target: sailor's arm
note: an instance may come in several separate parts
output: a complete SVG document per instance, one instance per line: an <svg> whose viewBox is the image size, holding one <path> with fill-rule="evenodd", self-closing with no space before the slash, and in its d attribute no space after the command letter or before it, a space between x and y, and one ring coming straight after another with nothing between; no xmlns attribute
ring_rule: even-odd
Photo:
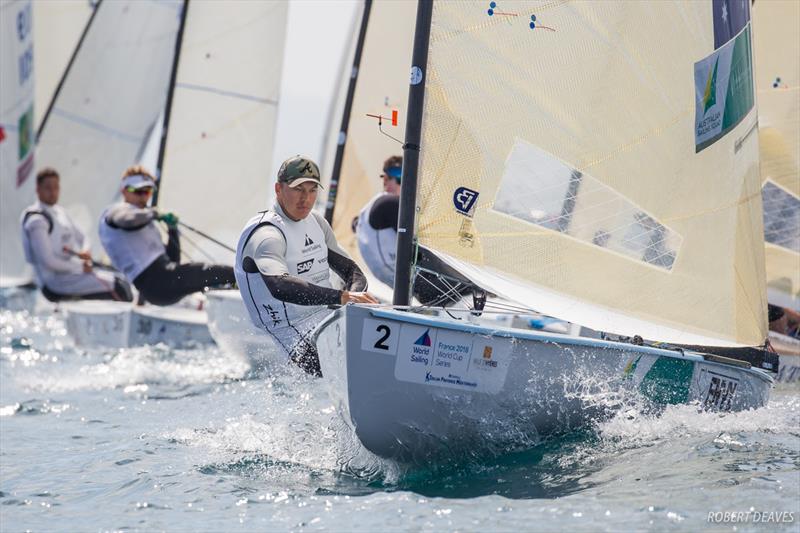
<svg viewBox="0 0 800 533"><path fill-rule="evenodd" d="M328 260L330 268L336 272L343 280L348 291L357 292L364 292L367 288L367 281L366 277L358 266L341 247L336 239L332 229L325 219L315 214L323 230L328 251Z"/></svg>
<svg viewBox="0 0 800 533"><path fill-rule="evenodd" d="M342 303L342 291L312 284L298 277L290 275L288 269L285 258L286 252L286 243L283 236L278 229L273 226L265 226L258 229L248 244L248 249L252 243L257 243L252 255L245 249L245 258L252 256L262 278L273 296L283 301L299 305L330 305Z"/></svg>
<svg viewBox="0 0 800 533"><path fill-rule="evenodd" d="M111 227L129 231L133 231L141 229L155 219L158 215L157 211L153 208L148 207L140 208L128 203L119 203L110 207L106 212L105 222Z"/></svg>
<svg viewBox="0 0 800 533"><path fill-rule="evenodd" d="M81 273L83 268L81 263L70 259L66 259L56 254L52 247L48 232L48 223L43 217L39 216L29 218L25 225L25 230L28 234L32 252L38 263L43 267L54 272L65 274L70 273Z"/></svg>

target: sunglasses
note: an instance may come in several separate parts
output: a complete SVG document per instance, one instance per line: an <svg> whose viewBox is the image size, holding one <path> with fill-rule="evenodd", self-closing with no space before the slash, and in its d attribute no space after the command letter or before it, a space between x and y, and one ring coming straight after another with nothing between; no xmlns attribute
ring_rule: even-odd
<svg viewBox="0 0 800 533"><path fill-rule="evenodd" d="M133 187L126 187L125 190L130 193L133 193L139 195L147 195L152 194L153 190L153 188L151 187L139 188L138 189Z"/></svg>

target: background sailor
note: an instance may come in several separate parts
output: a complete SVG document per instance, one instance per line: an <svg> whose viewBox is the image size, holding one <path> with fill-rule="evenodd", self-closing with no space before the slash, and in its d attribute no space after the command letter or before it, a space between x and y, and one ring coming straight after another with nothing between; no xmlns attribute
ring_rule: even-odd
<svg viewBox="0 0 800 533"><path fill-rule="evenodd" d="M63 207L57 205L60 192L60 176L54 168L44 168L37 175L36 192L38 200L23 211L21 218L23 248L26 260L33 266L38 287L49 301L90 299L132 301L132 293L128 282L111 272L94 270L89 250L89 242L82 231L76 226Z"/></svg>
<svg viewBox="0 0 800 533"><path fill-rule="evenodd" d="M110 206L102 213L99 226L100 239L111 261L136 287L145 300L156 305L171 305L189 294L202 291L207 287L214 288L233 285L235 279L232 267L195 262L180 264L180 237L178 229L178 217L172 213L161 214L154 208L147 206L156 186L154 177L144 167L136 165L127 169L123 175L122 190L123 201ZM164 245L156 221L162 221L168 225L168 244Z"/></svg>

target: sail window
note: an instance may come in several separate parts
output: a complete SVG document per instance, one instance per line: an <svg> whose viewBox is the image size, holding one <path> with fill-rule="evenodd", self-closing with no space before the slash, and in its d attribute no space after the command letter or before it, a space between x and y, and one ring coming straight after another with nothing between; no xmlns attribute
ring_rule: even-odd
<svg viewBox="0 0 800 533"><path fill-rule="evenodd" d="M517 140L507 161L493 207L495 211L547 229L561 233L586 243L668 271L672 269L682 241L681 236L632 203L618 192L598 180L567 165L550 154L524 141Z"/></svg>
<svg viewBox="0 0 800 533"><path fill-rule="evenodd" d="M796 253L800 253L800 199L772 182L767 180L762 188L764 231L764 237L766 242L785 248Z"/></svg>

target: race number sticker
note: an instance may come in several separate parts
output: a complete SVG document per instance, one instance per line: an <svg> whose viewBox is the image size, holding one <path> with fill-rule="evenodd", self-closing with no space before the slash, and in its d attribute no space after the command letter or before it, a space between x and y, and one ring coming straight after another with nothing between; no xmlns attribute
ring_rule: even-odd
<svg viewBox="0 0 800 533"><path fill-rule="evenodd" d="M738 378L732 377L708 368L701 368L698 379L699 399L704 409L719 411L729 411L736 397L736 393L740 383Z"/></svg>
<svg viewBox="0 0 800 533"><path fill-rule="evenodd" d="M435 386L497 394L501 390L505 382L511 353L511 343L509 339L486 337L473 334L405 324L399 336L395 369L395 376L398 380Z"/></svg>
<svg viewBox="0 0 800 533"><path fill-rule="evenodd" d="M400 329L400 325L395 323L371 319L366 319L363 326L361 346L362 350L392 355L396 355Z"/></svg>

